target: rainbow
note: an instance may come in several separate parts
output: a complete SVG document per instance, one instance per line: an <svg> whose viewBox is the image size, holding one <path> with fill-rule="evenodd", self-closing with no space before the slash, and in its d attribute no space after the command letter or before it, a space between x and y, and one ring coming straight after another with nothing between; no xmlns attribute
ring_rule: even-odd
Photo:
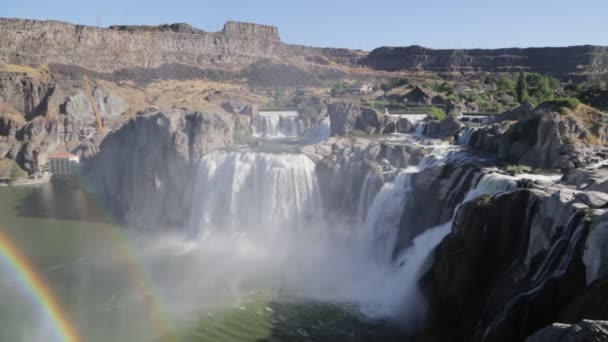
<svg viewBox="0 0 608 342"><path fill-rule="evenodd" d="M104 216L104 223L100 223L98 227L104 237L113 249L114 255L119 256L123 267L131 285L141 296L147 314L156 332L156 341L169 342L176 341L176 337L170 320L164 310L160 299L152 283L143 270L125 232L113 223L112 219L99 200L91 193L87 191L87 196ZM18 281L24 285L31 294L40 304L44 312L49 318L61 341L68 342L79 342L83 340L78 331L40 274L20 251L18 246L0 229L0 262L5 261L19 277ZM86 189L86 182L80 177L76 179L79 185Z"/></svg>
<svg viewBox="0 0 608 342"><path fill-rule="evenodd" d="M156 341L161 342L173 342L177 340L170 320L164 310L160 298L156 292L155 288L142 269L135 253L124 230L119 228L102 204L102 202L91 192L87 191L87 199L91 201L104 216L105 222L100 227L105 237L115 249L116 255L120 256L123 264L126 268L126 273L132 286L136 291L144 296L143 301L149 318L153 323L158 336ZM85 178L79 176L75 179L83 189L89 189L91 188L87 183Z"/></svg>
<svg viewBox="0 0 608 342"><path fill-rule="evenodd" d="M21 254L16 246L0 230L0 258L4 260L13 270L18 277L20 282L24 285L34 297L38 299L45 313L51 320L61 340L67 342L77 342L81 341L80 337L76 328L72 325L70 320L54 295L40 276L36 272L25 256Z"/></svg>

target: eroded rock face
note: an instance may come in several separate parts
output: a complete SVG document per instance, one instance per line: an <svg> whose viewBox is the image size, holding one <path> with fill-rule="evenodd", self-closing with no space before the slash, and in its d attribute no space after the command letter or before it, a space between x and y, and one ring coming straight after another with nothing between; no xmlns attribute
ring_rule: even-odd
<svg viewBox="0 0 608 342"><path fill-rule="evenodd" d="M56 86L54 83L44 79L33 77L25 73L13 72L0 72L0 109L3 104L13 110L23 114L26 118L31 119L39 115L53 115L58 113L58 104L53 96Z"/></svg>
<svg viewBox="0 0 608 342"><path fill-rule="evenodd" d="M119 129L109 134L102 142L99 153L84 162L84 173L94 186L94 191L113 207L118 216L133 225L141 227L182 225L189 212L194 179L193 174L198 161L205 153L229 145L232 141L232 123L223 116L216 114L182 111L168 111L161 113L149 114L136 117Z"/></svg>
<svg viewBox="0 0 608 342"><path fill-rule="evenodd" d="M93 97L95 100L97 108L102 119L109 120L116 119L129 110L129 105L123 99L112 93L106 91L98 87L93 92ZM65 104L65 111L67 115L77 117L87 122L92 123L96 122L96 118L92 106L91 102L84 90L79 90L75 95L68 97L68 98Z"/></svg>
<svg viewBox="0 0 608 342"><path fill-rule="evenodd" d="M461 205L456 213L451 234L438 246L427 284L430 288L431 298L436 315L431 329L439 329L459 340L468 341L518 341L552 322L563 320L575 322L592 315L594 319L602 319L607 310L607 302L601 290L605 287L607 257L601 251L604 247L600 241L605 241L605 209L608 199L604 194L572 190L552 185L531 183L532 189L518 190L495 196L486 195ZM590 253L594 254L593 258L586 257Z"/></svg>
<svg viewBox="0 0 608 342"><path fill-rule="evenodd" d="M319 144L304 147L302 151L317 163L316 171L319 181L325 212L333 216L337 219L348 217L352 218L351 224L355 224L357 217L365 217L365 213L358 211L360 198L364 197L365 204L363 210L367 208L376 193L385 181L392 180L398 169L404 168L411 165L417 165L428 151L426 148L413 145L374 141L362 138L351 139L333 137ZM331 222L333 217L326 218ZM366 192L367 194L362 196L362 192Z"/></svg>
<svg viewBox="0 0 608 342"><path fill-rule="evenodd" d="M356 64L360 58L360 52L344 49L323 49L285 44L281 42L277 27L229 21L221 32L205 32L184 24L178 24L155 26L117 26L105 28L77 25L62 22L15 19L0 19L0 63L36 66L46 64L74 65L101 72L114 72L122 69L147 68L157 68L167 64L179 64L188 66L205 67L221 65L243 67L263 59L271 59L278 61L291 58L298 60L313 56L346 64Z"/></svg>
<svg viewBox="0 0 608 342"><path fill-rule="evenodd" d="M362 62L363 64L376 69L391 71L398 70L446 72L470 72L474 71L499 72L515 72L524 71L537 72L561 76L583 73L588 74L599 74L604 73L608 64L608 51L607 47L583 46L557 48L493 49L495 50L483 49L457 50L445 49L432 49L419 46L410 46L406 47L383 47L373 50Z"/></svg>
<svg viewBox="0 0 608 342"><path fill-rule="evenodd" d="M528 165L535 168L548 169L560 169L567 170L585 166L597 160L598 156L604 154L602 146L606 141L608 126L608 115L583 105L572 111L557 109L548 104L542 104L532 112L529 105L525 105L517 109L506 112L492 119L492 123L486 126L470 128L475 130L467 141L469 147L495 153L501 159L511 163Z"/></svg>

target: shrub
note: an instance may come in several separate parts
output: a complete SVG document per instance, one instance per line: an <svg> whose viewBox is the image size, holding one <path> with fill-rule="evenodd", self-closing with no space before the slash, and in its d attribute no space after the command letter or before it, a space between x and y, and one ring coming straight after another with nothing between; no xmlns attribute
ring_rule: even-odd
<svg viewBox="0 0 608 342"><path fill-rule="evenodd" d="M510 174L530 173L533 169L529 166L517 164L510 164L505 167L505 171Z"/></svg>
<svg viewBox="0 0 608 342"><path fill-rule="evenodd" d="M441 121L447 118L447 115L443 109L436 107L431 107L428 116L431 120L440 121Z"/></svg>
<svg viewBox="0 0 608 342"><path fill-rule="evenodd" d="M562 109L567 109L574 110L577 108L581 101L576 98L570 97L563 97L565 98L560 98L552 100L546 101L542 104L544 105L553 107L557 109L562 115L567 113L569 112Z"/></svg>
<svg viewBox="0 0 608 342"><path fill-rule="evenodd" d="M380 86L381 90L386 91L388 91L394 88L402 86L409 84L409 80L405 78L393 78L384 83L383 82Z"/></svg>

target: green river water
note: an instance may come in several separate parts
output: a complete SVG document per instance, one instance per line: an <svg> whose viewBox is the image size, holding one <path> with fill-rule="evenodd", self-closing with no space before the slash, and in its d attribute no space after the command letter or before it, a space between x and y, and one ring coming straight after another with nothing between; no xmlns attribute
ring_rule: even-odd
<svg viewBox="0 0 608 342"><path fill-rule="evenodd" d="M146 288L154 288L160 274L171 268L179 268L183 260L162 256L144 266L134 266L150 277L148 280L133 275L133 265L125 254L125 248L137 252L136 242L121 246L120 228L111 223L106 213L81 186L51 183L34 186L0 188L0 229L30 261L60 302L84 341L167 341L159 332L159 322L150 311L156 309L149 299L154 293L144 293ZM171 326L176 341L402 341L404 337L388 324L363 318L354 307L348 305L301 301L278 297L270 291L255 291L244 295L237 301L190 310L185 314L171 308L170 297L158 300L159 316ZM28 294L13 272L9 270L5 260L0 260L0 301L0 341L56 341L56 334L41 311L39 301ZM192 298L192 307L197 307L196 299ZM198 276L205 277L205 271L201 270ZM185 303L190 298L178 298ZM208 298L216 297L212 292Z"/></svg>

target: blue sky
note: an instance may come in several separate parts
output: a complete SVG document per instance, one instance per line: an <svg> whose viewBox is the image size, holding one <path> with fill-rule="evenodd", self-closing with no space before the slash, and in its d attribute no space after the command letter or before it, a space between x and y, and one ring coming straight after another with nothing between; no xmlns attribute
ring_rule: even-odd
<svg viewBox="0 0 608 342"><path fill-rule="evenodd" d="M0 0L0 17L11 17L60 20L80 24L108 26L114 24L151 24L186 22L205 30L219 30L225 21L230 19L278 26L283 40L289 43L315 46L356 48L370 50L379 46L399 46L416 44L434 48L483 48L541 46L560 46L584 44L608 45L608 0L462 0L458 1L440 0L376 0L368 1L350 0L247 0L156 0L136 2L125 0L88 1L84 0Z"/></svg>

